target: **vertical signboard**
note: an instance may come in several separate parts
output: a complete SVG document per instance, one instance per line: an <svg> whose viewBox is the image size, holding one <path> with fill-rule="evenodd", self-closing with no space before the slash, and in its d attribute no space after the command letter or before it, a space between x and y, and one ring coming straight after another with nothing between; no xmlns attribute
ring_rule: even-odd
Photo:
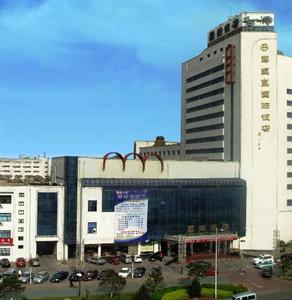
<svg viewBox="0 0 292 300"><path fill-rule="evenodd" d="M147 240L147 223L148 201L147 190L135 190L133 191L116 191L116 203L114 211L115 211L115 235L114 240L118 243L142 242Z"/></svg>

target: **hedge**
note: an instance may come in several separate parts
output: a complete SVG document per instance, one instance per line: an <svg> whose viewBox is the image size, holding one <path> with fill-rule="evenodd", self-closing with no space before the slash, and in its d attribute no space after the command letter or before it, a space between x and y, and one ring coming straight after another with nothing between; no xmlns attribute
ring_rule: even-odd
<svg viewBox="0 0 292 300"><path fill-rule="evenodd" d="M181 289L179 290L175 290L177 291L170 292L164 295L161 300L187 300L189 297L187 291L185 289Z"/></svg>

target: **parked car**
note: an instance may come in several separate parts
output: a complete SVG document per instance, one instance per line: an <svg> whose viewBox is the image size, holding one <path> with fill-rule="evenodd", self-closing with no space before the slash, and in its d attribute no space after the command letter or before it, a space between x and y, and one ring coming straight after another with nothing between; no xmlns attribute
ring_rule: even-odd
<svg viewBox="0 0 292 300"><path fill-rule="evenodd" d="M264 262L259 262L259 263L254 266L259 269L272 268L276 265L276 263L271 261L262 261Z"/></svg>
<svg viewBox="0 0 292 300"><path fill-rule="evenodd" d="M162 260L165 256L163 252L159 251L157 252L156 252L151 255L150 256L148 259L149 261L153 261L152 262L157 260L162 261Z"/></svg>
<svg viewBox="0 0 292 300"><path fill-rule="evenodd" d="M106 258L107 262L112 264L115 265L119 265L121 261L120 262L120 257L118 256L111 256Z"/></svg>
<svg viewBox="0 0 292 300"><path fill-rule="evenodd" d="M75 270L74 271L70 273L69 278L70 281L78 281L82 279L84 275L84 272L83 271ZM80 275L81 273L81 277Z"/></svg>
<svg viewBox="0 0 292 300"><path fill-rule="evenodd" d="M105 269L107 270L103 270L100 272L99 273L97 277L98 280L101 280L107 277L110 271L109 269Z"/></svg>
<svg viewBox="0 0 292 300"><path fill-rule="evenodd" d="M133 275L135 278L140 278L144 276L146 272L146 268L144 267L139 267L135 269Z"/></svg>
<svg viewBox="0 0 292 300"><path fill-rule="evenodd" d="M31 258L29 262L31 266L35 267L39 267L40 265L40 260L37 258Z"/></svg>
<svg viewBox="0 0 292 300"><path fill-rule="evenodd" d="M54 273L53 274L50 279L50 282L60 282L66 279L67 278L69 273L66 271L58 271Z"/></svg>
<svg viewBox="0 0 292 300"><path fill-rule="evenodd" d="M253 259L252 261L255 265L261 262L265 262L267 261L274 262L274 259L272 255L265 254L263 255L262 255Z"/></svg>
<svg viewBox="0 0 292 300"><path fill-rule="evenodd" d="M9 268L11 269L7 269L2 275L1 277L1 281L2 283L3 279L8 278L6 277L17 276L17 272L16 269L12 268Z"/></svg>
<svg viewBox="0 0 292 300"><path fill-rule="evenodd" d="M0 266L1 264L2 268L10 268L11 265L9 260L6 258L2 258L0 261Z"/></svg>
<svg viewBox="0 0 292 300"><path fill-rule="evenodd" d="M137 263L142 263L142 257L139 255L135 255L134 258L134 262Z"/></svg>
<svg viewBox="0 0 292 300"><path fill-rule="evenodd" d="M104 265L106 262L106 260L102 258L98 257L88 257L87 259L86 257L86 262L98 265Z"/></svg>
<svg viewBox="0 0 292 300"><path fill-rule="evenodd" d="M132 262L132 259L130 255L124 253L120 255L120 258L121 262L128 264Z"/></svg>
<svg viewBox="0 0 292 300"><path fill-rule="evenodd" d="M30 280L33 280L34 274L33 272L28 271L24 271L20 277L18 278L18 282L25 284L30 282Z"/></svg>
<svg viewBox="0 0 292 300"><path fill-rule="evenodd" d="M84 274L82 279L85 281L92 281L92 280L97 278L98 274L98 272L95 268L94 270L89 270L84 273L86 274Z"/></svg>
<svg viewBox="0 0 292 300"><path fill-rule="evenodd" d="M127 278L131 273L131 268L125 267L123 268L119 271L118 275L124 278Z"/></svg>
<svg viewBox="0 0 292 300"><path fill-rule="evenodd" d="M24 258L22 257L18 258L17 257L16 263L16 267L25 267L26 263Z"/></svg>
<svg viewBox="0 0 292 300"><path fill-rule="evenodd" d="M176 256L170 259L163 264L168 265L169 265L173 263L177 263L178 261L178 256Z"/></svg>
<svg viewBox="0 0 292 300"><path fill-rule="evenodd" d="M203 275L204 276L215 276L215 267L211 266L208 266L206 270ZM217 268L217 275L219 274L219 270Z"/></svg>
<svg viewBox="0 0 292 300"><path fill-rule="evenodd" d="M261 273L262 277L267 278L272 278L273 271L272 268L263 268Z"/></svg>
<svg viewBox="0 0 292 300"><path fill-rule="evenodd" d="M49 278L49 273L46 271L41 271L37 273L33 278L33 282L37 284L40 284L48 280Z"/></svg>

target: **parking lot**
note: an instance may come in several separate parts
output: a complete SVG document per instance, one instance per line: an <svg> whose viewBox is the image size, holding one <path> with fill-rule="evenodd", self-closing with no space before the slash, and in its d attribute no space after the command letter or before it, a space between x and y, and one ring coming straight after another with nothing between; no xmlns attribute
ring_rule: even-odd
<svg viewBox="0 0 292 300"><path fill-rule="evenodd" d="M255 269L248 258L220 258L218 262L219 275L218 276L218 283L239 283L258 293L263 293L267 292L272 293L274 292L292 289L292 282L283 280L274 275L272 278L262 278L259 270ZM166 286L181 285L189 284L190 280L187 275L186 264L183 265L183 274L181 274L181 265L176 263L165 266L164 263L170 258L166 258L161 262L159 261L151 262L146 259L141 263L135 263L134 268L142 266L146 268L146 273L144 277L140 278L131 278L131 275L127 279L127 285L124 291L130 292L134 292L140 287L153 267L161 266L165 283ZM48 281L41 284L27 284L25 292L27 297L58 296L62 296L66 297L70 296L77 295L79 286L78 282L74 282L75 288L70 288L70 281L66 279L60 283L52 283ZM41 266L31 268L34 273L41 271L48 271L51 275L56 271L62 270L71 273L76 267L76 262L70 259L66 265L56 261L55 257L51 256L43 256L40 258ZM132 267L132 264L126 264L114 265L107 263L101 266L84 262L82 268L83 271L94 269L100 271L106 269L113 269L118 272L123 267ZM95 279L92 281L81 281L81 290L84 294L86 289L93 293L101 293L106 291L99 286L99 281ZM214 276L201 278L201 283L214 283ZM240 269L245 269L245 275L240 274ZM210 259L208 261L214 265L214 260ZM27 267L23 267L22 271L30 269Z"/></svg>

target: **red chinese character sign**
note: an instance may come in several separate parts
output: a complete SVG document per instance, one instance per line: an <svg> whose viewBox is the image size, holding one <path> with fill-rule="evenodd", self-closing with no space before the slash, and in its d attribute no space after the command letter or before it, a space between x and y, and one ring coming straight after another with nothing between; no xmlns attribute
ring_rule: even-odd
<svg viewBox="0 0 292 300"><path fill-rule="evenodd" d="M0 238L0 245L8 245L12 246L13 244L13 239L11 238Z"/></svg>

